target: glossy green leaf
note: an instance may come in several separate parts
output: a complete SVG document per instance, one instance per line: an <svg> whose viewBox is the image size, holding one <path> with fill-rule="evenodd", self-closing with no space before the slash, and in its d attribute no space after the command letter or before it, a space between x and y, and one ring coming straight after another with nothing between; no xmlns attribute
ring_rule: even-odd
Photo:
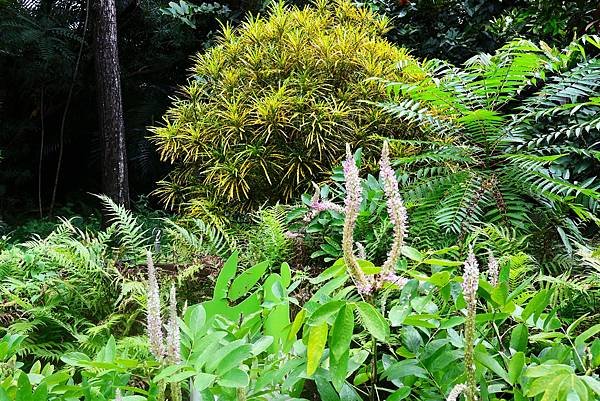
<svg viewBox="0 0 600 401"><path fill-rule="evenodd" d="M492 356L485 351L478 348L476 348L474 356L477 361L491 370L497 375L501 378L507 382L511 382L506 371Z"/></svg>
<svg viewBox="0 0 600 401"><path fill-rule="evenodd" d="M223 376L218 379L218 384L224 387L239 388L243 388L248 386L250 381L248 374L244 371L240 369L236 368L229 371Z"/></svg>
<svg viewBox="0 0 600 401"><path fill-rule="evenodd" d="M337 315L331 331L330 344L330 349L333 355L338 359L349 350L354 328L354 316L352 307L348 305L342 306Z"/></svg>
<svg viewBox="0 0 600 401"><path fill-rule="evenodd" d="M326 322L324 322L319 325L314 326L310 326L308 335L307 354L307 375L312 376L318 367L326 345L328 333L328 326Z"/></svg>
<svg viewBox="0 0 600 401"><path fill-rule="evenodd" d="M410 395L411 391L411 388L407 386L404 386L394 392L386 398L386 401L398 401L402 400L406 398Z"/></svg>
<svg viewBox="0 0 600 401"><path fill-rule="evenodd" d="M361 301L355 304L362 324L373 337L382 342L386 341L389 335L390 331L389 325L386 319L371 304Z"/></svg>
<svg viewBox="0 0 600 401"><path fill-rule="evenodd" d="M224 264L217 278L215 285L213 296L213 300L221 299L225 299L227 295L229 283L235 275L237 270L238 258L238 253L236 250L227 260Z"/></svg>
<svg viewBox="0 0 600 401"><path fill-rule="evenodd" d="M549 300L549 293L547 289L542 289L530 300L520 316L525 322L530 316L534 316L536 319L542 312L548 304Z"/></svg>
<svg viewBox="0 0 600 401"><path fill-rule="evenodd" d="M197 373L194 377L193 381L193 385L196 390L196 391L201 392L212 385L216 379L216 376L211 374L203 373Z"/></svg>
<svg viewBox="0 0 600 401"><path fill-rule="evenodd" d="M597 325L592 326L579 335L575 338L575 345L579 347L584 345L586 341L587 340L592 337L599 333L600 333L600 324L595 324Z"/></svg>
<svg viewBox="0 0 600 401"><path fill-rule="evenodd" d="M525 354L522 352L516 352L511 358L509 362L508 371L509 382L511 385L515 385L520 377L523 371L525 364Z"/></svg>
<svg viewBox="0 0 600 401"><path fill-rule="evenodd" d="M526 325L521 323L514 327L511 333L510 342L510 347L516 351L524 352L527 350L529 335L528 329Z"/></svg>
<svg viewBox="0 0 600 401"><path fill-rule="evenodd" d="M235 278L231 284L228 295L231 301L235 301L248 293L248 292L262 277L269 266L269 262L265 261L257 264L244 271Z"/></svg>
<svg viewBox="0 0 600 401"><path fill-rule="evenodd" d="M338 311L347 303L344 301L331 301L320 306L309 318L306 323L307 325L312 326L320 325L324 322L331 318L338 313Z"/></svg>
<svg viewBox="0 0 600 401"><path fill-rule="evenodd" d="M420 262L423 261L424 257L418 250L409 246L402 246L401 253L408 258L414 261Z"/></svg>

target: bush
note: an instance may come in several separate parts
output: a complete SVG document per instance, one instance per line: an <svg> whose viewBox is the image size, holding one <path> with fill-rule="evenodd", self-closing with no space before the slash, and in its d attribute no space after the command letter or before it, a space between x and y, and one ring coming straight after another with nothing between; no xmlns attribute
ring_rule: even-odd
<svg viewBox="0 0 600 401"><path fill-rule="evenodd" d="M225 26L218 46L197 57L192 78L165 117L164 125L153 129L153 138L163 160L172 162L175 167L158 191L167 205L181 207L191 214L202 213L199 205L206 206L205 199L220 205L225 201L249 207L271 200L288 200L306 190L310 181L322 179L340 159L346 142L363 147L367 153L374 146L373 135L395 136L399 125L378 108L362 101L382 99L386 94L385 86L370 77L404 81L410 77L409 68L398 73L397 63L410 64L413 60L404 49L396 48L381 37L388 30L387 22L366 9L356 7L346 0L330 2L318 0L312 8L287 8L280 3L273 6L268 16L250 17L237 31Z"/></svg>

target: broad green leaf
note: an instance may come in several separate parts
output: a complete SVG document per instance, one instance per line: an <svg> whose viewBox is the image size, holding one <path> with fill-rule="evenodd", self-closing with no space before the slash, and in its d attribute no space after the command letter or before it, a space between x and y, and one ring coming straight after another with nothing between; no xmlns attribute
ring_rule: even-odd
<svg viewBox="0 0 600 401"><path fill-rule="evenodd" d="M575 344L578 348L579 347L584 345L586 340L595 335L599 333L600 333L600 324L597 324L589 328L575 338Z"/></svg>
<svg viewBox="0 0 600 401"><path fill-rule="evenodd" d="M525 321L531 316L533 315L535 319L541 314L548 304L550 299L548 290L542 289L530 300L520 316Z"/></svg>
<svg viewBox="0 0 600 401"><path fill-rule="evenodd" d="M536 378L540 377L551 376L561 374L569 374L573 373L573 368L570 366L562 364L548 363L535 366L531 366L525 371L525 376L530 377Z"/></svg>
<svg viewBox="0 0 600 401"><path fill-rule="evenodd" d="M41 383L36 389L33 394L32 399L32 401L47 401L48 397L48 391L47 384L45 383Z"/></svg>
<svg viewBox="0 0 600 401"><path fill-rule="evenodd" d="M377 274L381 271L381 267L377 267L371 262L366 260L358 259L357 262L361 270L367 275L372 275Z"/></svg>
<svg viewBox="0 0 600 401"><path fill-rule="evenodd" d="M201 392L213 384L216 378L216 376L211 374L203 373L197 373L194 377L194 378L193 384L196 391Z"/></svg>
<svg viewBox="0 0 600 401"><path fill-rule="evenodd" d="M179 382L181 382L197 374L194 370L183 370L185 371L178 372L172 375L168 376L165 380L166 383Z"/></svg>
<svg viewBox="0 0 600 401"><path fill-rule="evenodd" d="M440 323L440 329L446 329L454 327L463 324L465 321L465 317L461 316L455 316L448 319L444 320Z"/></svg>
<svg viewBox="0 0 600 401"><path fill-rule="evenodd" d="M407 304L403 304L401 305L396 305L391 308L389 312L389 319L392 327L397 327L402 325L411 312L411 307Z"/></svg>
<svg viewBox="0 0 600 401"><path fill-rule="evenodd" d="M491 370L497 375L508 383L510 382L508 375L504 368L489 354L484 350L478 347L475 351L474 357L477 361Z"/></svg>
<svg viewBox="0 0 600 401"><path fill-rule="evenodd" d="M256 342L252 343L252 355L256 356L265 351L273 342L273 337L271 336L264 336L257 340Z"/></svg>
<svg viewBox="0 0 600 401"><path fill-rule="evenodd" d="M186 324L193 333L200 332L204 326L206 322L206 313L204 307L200 304L196 304L198 305L193 305L187 308L184 318Z"/></svg>
<svg viewBox="0 0 600 401"><path fill-rule="evenodd" d="M243 361L244 361L252 356L252 346L249 344L243 344L232 349L221 359L216 368L216 374L220 376L224 374L233 368L241 365Z"/></svg>
<svg viewBox="0 0 600 401"><path fill-rule="evenodd" d="M229 282L232 280L235 275L237 270L238 258L238 253L236 250L227 260L224 264L217 278L213 295L213 300L221 299L225 299L227 296Z"/></svg>
<svg viewBox="0 0 600 401"><path fill-rule="evenodd" d="M510 347L516 351L526 352L527 348L529 335L527 326L521 323L516 326L512 331L510 341Z"/></svg>
<svg viewBox="0 0 600 401"><path fill-rule="evenodd" d="M380 341L385 342L389 336L390 330L387 320L370 304L363 301L360 301L355 304L361 320L362 324L373 337Z"/></svg>
<svg viewBox="0 0 600 401"><path fill-rule="evenodd" d="M421 378L428 378L428 373L425 369L421 367L415 359L406 359L395 363L388 367L384 372L382 377L387 378L391 380L402 378L409 376L413 376Z"/></svg>
<svg viewBox="0 0 600 401"><path fill-rule="evenodd" d="M337 393L330 383L322 377L318 375L315 379L316 386L321 400L334 401L339 401L340 399Z"/></svg>
<svg viewBox="0 0 600 401"><path fill-rule="evenodd" d="M550 376L551 380L543 385L543 395L540 401L553 401L557 400L558 393L562 382L566 379L568 379L568 375L558 375L556 376ZM533 385L530 387L533 388Z"/></svg>
<svg viewBox="0 0 600 401"><path fill-rule="evenodd" d="M291 282L291 269L288 263L284 262L283 262L280 267L280 274L282 279L282 283L284 287L286 287L290 286Z"/></svg>
<svg viewBox="0 0 600 401"><path fill-rule="evenodd" d="M521 374L525 365L525 354L522 352L517 352L510 358L508 369L509 383L514 386L518 381L521 376Z"/></svg>
<svg viewBox="0 0 600 401"><path fill-rule="evenodd" d="M405 318L404 323L406 325L418 327L431 328L437 328L439 325L439 321L435 320L436 316L431 314L413 314Z"/></svg>
<svg viewBox="0 0 600 401"><path fill-rule="evenodd" d="M182 366L184 365L170 365L160 371L159 374L154 377L153 381L155 382L159 382L175 374L184 367Z"/></svg>
<svg viewBox="0 0 600 401"><path fill-rule="evenodd" d="M590 376L583 376L582 379L587 385L596 395L600 396L600 381Z"/></svg>
<svg viewBox="0 0 600 401"><path fill-rule="evenodd" d="M307 350L307 375L312 376L318 367L326 345L328 333L328 326L326 322L324 322L319 325L309 327Z"/></svg>
<svg viewBox="0 0 600 401"><path fill-rule="evenodd" d="M446 285L449 282L450 278L450 273L447 271L443 271L435 273L433 275L426 280L427 281L437 287L442 287Z"/></svg>
<svg viewBox="0 0 600 401"><path fill-rule="evenodd" d="M77 352L70 352L66 354L65 354L60 358L62 362L66 363L67 365L76 366L81 366L82 361L83 362L89 362L91 358L87 355L83 353Z"/></svg>
<svg viewBox="0 0 600 401"><path fill-rule="evenodd" d="M339 311L336 318L331 331L330 344L330 349L333 355L338 359L349 350L354 328L354 315L351 306L347 305L343 305Z"/></svg>
<svg viewBox="0 0 600 401"><path fill-rule="evenodd" d="M306 309L301 309L294 319L294 320L290 327L287 337L286 345L285 349L288 350L296 339L296 335L303 325L306 313Z"/></svg>
<svg viewBox="0 0 600 401"><path fill-rule="evenodd" d="M332 377L332 382L336 390L340 391L343 386L345 382L346 377L348 376L349 350L348 349L337 358L333 353L330 353L329 367L330 373Z"/></svg>
<svg viewBox="0 0 600 401"><path fill-rule="evenodd" d="M209 373L214 372L221 361L232 352L241 347L248 346L245 339L242 339L230 342L223 346L218 347L216 350L213 350L206 361L205 368L204 370ZM248 348L244 348L242 351L246 350Z"/></svg>
<svg viewBox="0 0 600 401"><path fill-rule="evenodd" d="M233 281L230 287L228 295L231 301L235 301L248 293L248 292L260 279L267 269L269 265L268 260L255 265L239 274Z"/></svg>
<svg viewBox="0 0 600 401"><path fill-rule="evenodd" d="M412 389L408 386L404 386L397 390L386 398L386 401L398 401L402 400L406 398L410 395Z"/></svg>
<svg viewBox="0 0 600 401"><path fill-rule="evenodd" d="M408 246L402 246L401 253L408 258L414 261L420 262L423 261L424 256L416 249Z"/></svg>
<svg viewBox="0 0 600 401"><path fill-rule="evenodd" d="M249 386L249 377L247 373L240 369L236 368L229 371L222 377L218 379L218 384L224 387L241 388Z"/></svg>
<svg viewBox="0 0 600 401"><path fill-rule="evenodd" d="M344 301L331 301L319 307L309 318L306 324L310 326L314 326L319 325L325 322L339 311L341 307L347 303Z"/></svg>
<svg viewBox="0 0 600 401"><path fill-rule="evenodd" d="M453 267L460 266L464 263L460 261L453 261L444 259L440 259L430 258L423 261L423 262L427 264L440 266L445 267Z"/></svg>
<svg viewBox="0 0 600 401"><path fill-rule="evenodd" d="M346 269L345 263L343 258L336 261L333 265L325 270L321 273L315 278L309 280L311 284L319 284L323 282L327 281L333 278L338 277L344 273Z"/></svg>
<svg viewBox="0 0 600 401"><path fill-rule="evenodd" d="M21 372L17 380L16 401L32 401L32 387L28 378L27 373Z"/></svg>

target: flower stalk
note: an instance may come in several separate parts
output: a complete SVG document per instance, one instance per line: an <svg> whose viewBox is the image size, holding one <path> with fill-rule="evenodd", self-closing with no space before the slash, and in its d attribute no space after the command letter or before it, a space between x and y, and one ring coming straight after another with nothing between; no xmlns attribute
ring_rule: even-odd
<svg viewBox="0 0 600 401"><path fill-rule="evenodd" d="M464 391L467 401L476 401L476 384L474 358L475 334L475 325L479 272L478 263L471 247L467 259L464 264L463 283L462 282L463 296L467 304L467 314L465 324L465 343L464 360L467 378L466 387Z"/></svg>
<svg viewBox="0 0 600 401"><path fill-rule="evenodd" d="M343 168L345 179L346 194L344 211L345 215L343 230L342 249L345 263L359 293L364 294L369 294L373 289L373 284L361 269L354 253L354 241L353 236L355 225L359 212L362 199L362 189L358 169L349 146L347 143L346 148L346 159L343 163Z"/></svg>
<svg viewBox="0 0 600 401"><path fill-rule="evenodd" d="M147 305L147 327L150 346L150 350L157 360L162 361L165 354L165 350L163 341L162 322L160 311L160 307L159 288L151 252L148 250L147 254L148 280Z"/></svg>
<svg viewBox="0 0 600 401"><path fill-rule="evenodd" d="M464 392L467 388L466 384L461 383L454 386L448 395L446 399L446 401L457 401L460 394Z"/></svg>
<svg viewBox="0 0 600 401"><path fill-rule="evenodd" d="M490 250L489 254L488 263L488 279L491 285L495 287L498 285L499 273L499 264L497 260L494 256L492 252Z"/></svg>
<svg viewBox="0 0 600 401"><path fill-rule="evenodd" d="M408 219L406 209L399 191L398 184L394 171L391 166L389 155L389 149L388 142L384 140L380 162L380 179L383 183L384 191L386 197L387 209L390 220L393 226L393 242L387 258L382 267L382 276L386 277L394 273L397 262L400 256L405 237L407 236L407 225Z"/></svg>

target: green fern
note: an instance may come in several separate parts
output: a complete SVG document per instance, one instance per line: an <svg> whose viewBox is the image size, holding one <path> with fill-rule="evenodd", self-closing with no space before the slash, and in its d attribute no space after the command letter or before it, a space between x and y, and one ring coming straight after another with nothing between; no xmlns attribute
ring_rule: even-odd
<svg viewBox="0 0 600 401"><path fill-rule="evenodd" d="M569 251L582 237L583 230L589 222L600 223L597 215L600 192L595 172L600 166L600 120L600 59L586 59L581 43L588 43L590 38L584 38L563 52L521 40L509 43L492 56L480 55L466 62L464 68L457 68L440 61L424 62L421 67L426 78L417 83L389 83L390 102L379 103L381 109L412 126L411 138L393 140L393 146L397 156L395 162L407 201L411 204L411 235L427 242L426 236L440 230L448 235L460 238L468 232L489 223L511 227L523 234L534 232L541 221L533 221L532 216L550 212L545 221ZM428 140L415 140L420 134L432 138Z"/></svg>

